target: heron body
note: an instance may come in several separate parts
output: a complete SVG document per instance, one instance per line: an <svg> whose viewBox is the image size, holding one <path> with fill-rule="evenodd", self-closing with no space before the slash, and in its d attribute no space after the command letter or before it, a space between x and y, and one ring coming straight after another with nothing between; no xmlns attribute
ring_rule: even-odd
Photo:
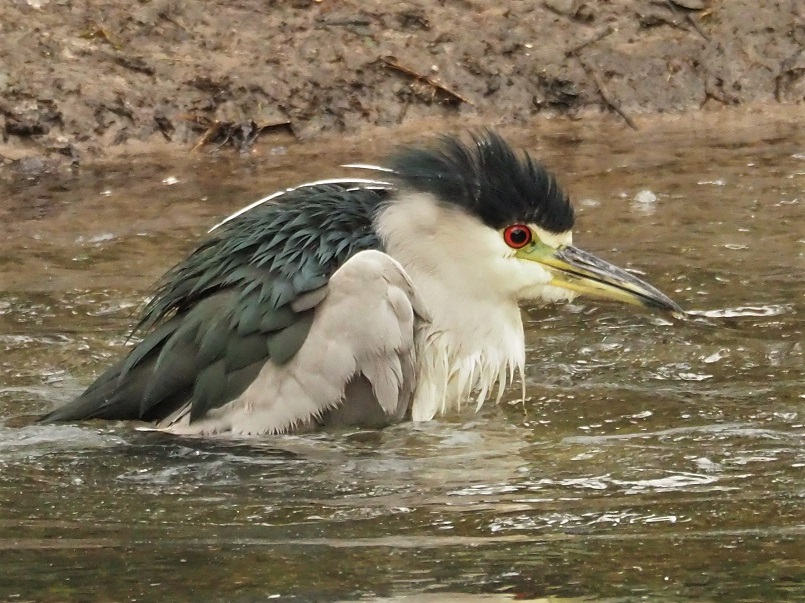
<svg viewBox="0 0 805 603"><path fill-rule="evenodd" d="M379 427L406 419L427 420L471 401L479 405L492 396L499 398L526 362L520 303L570 300L580 293L672 311L680 308L651 285L572 246L573 208L551 174L526 154L518 155L497 135L487 131L468 142L446 136L433 148L409 148L393 156L386 167L362 166L377 170L378 178L340 178L302 185L261 199L214 226L208 239L163 277L138 326L143 340L73 401L45 416L43 420L126 419L149 421L176 433L217 433L256 434L306 431L328 426Z"/></svg>

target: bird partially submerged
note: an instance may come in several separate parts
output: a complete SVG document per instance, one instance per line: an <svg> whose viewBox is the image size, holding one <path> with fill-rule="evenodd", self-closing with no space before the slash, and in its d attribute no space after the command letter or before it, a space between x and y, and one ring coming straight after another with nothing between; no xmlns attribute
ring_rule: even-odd
<svg viewBox="0 0 805 603"><path fill-rule="evenodd" d="M340 178L299 185L259 200L214 226L208 239L163 277L134 332L145 335L138 345L73 401L45 416L42 420L125 419L149 421L171 432L256 434L304 431L332 425L378 427L410 418L422 422L471 400L479 405L492 395L500 401L504 388L523 369L525 355L520 302L570 300L580 294L680 313L675 302L644 281L571 245L574 215L567 197L548 170L525 154L517 155L496 133L484 132L467 143L448 135L432 148L409 148L392 157L386 167L355 165L349 167L376 170L377 178Z"/></svg>

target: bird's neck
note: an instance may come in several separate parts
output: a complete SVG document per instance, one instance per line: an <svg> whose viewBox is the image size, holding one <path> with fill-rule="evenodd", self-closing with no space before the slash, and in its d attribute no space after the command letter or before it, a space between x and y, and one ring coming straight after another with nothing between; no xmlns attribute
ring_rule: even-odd
<svg viewBox="0 0 805 603"><path fill-rule="evenodd" d="M460 240L451 244L451 234L462 232L455 220L432 220L427 214L429 207L426 203L422 208L411 207L410 203L399 215L392 209L384 211L377 224L386 252L403 266L420 294L430 314L431 322L417 334L417 384L412 409L412 419L419 421L430 420L438 413L443 413L473 401L480 407L484 400L494 396L499 401L506 384L512 382L518 370L522 376L525 355L521 313L516 300L499 292L483 280L476 255L463 252Z"/></svg>
<svg viewBox="0 0 805 603"><path fill-rule="evenodd" d="M435 416L474 402L479 408L486 399L492 398L499 401L507 384L514 381L516 371L522 376L524 361L524 345L522 321L519 307L514 303L472 297L472 292L433 281L429 276L419 275L413 268L411 276L431 314L432 321L417 337L417 384L412 409L412 419L419 421L430 420Z"/></svg>

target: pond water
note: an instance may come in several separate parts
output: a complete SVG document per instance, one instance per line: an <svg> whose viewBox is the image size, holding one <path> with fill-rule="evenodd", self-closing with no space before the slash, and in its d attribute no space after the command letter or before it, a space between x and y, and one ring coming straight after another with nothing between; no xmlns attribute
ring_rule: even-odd
<svg viewBox="0 0 805 603"><path fill-rule="evenodd" d="M542 122L511 137L557 171L579 210L575 244L641 274L693 313L687 320L674 320L625 307L581 300L569 306L527 309L527 399L524 405L513 387L501 406L387 430L238 440L183 439L136 430L131 424L36 425L33 418L76 395L113 359L125 352L127 331L152 282L186 252L218 218L268 192L307 179L337 175L339 163L374 160L389 144L381 139L267 146L251 156L181 158L3 183L0 215L0 600L80 601L207 600L461 600L732 601L805 600L805 283L805 131L796 122L764 124L749 116L630 132L617 125Z"/></svg>

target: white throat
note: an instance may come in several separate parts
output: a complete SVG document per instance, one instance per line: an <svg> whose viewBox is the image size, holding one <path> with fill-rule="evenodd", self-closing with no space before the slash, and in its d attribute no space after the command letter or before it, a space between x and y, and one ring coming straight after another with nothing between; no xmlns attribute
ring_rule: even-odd
<svg viewBox="0 0 805 603"><path fill-rule="evenodd" d="M517 299L507 280L510 276L506 268L515 261L505 255L499 235L459 209L439 204L428 194L410 194L381 211L376 226L387 252L403 266L420 293L431 315L432 322L417 338L417 383L411 417L416 421L425 421L474 399L478 407L494 393L499 401L507 384L513 382L516 370L522 376L525 357L522 319Z"/></svg>

